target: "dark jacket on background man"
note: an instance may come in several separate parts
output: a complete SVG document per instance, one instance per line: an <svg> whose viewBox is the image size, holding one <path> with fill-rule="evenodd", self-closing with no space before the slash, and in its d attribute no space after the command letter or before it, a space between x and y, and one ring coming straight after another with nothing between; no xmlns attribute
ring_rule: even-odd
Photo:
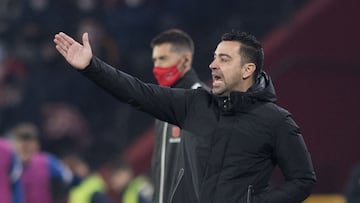
<svg viewBox="0 0 360 203"><path fill-rule="evenodd" d="M155 144L152 162L152 175L154 187L154 191L153 202L158 203L162 203L170 202L175 203L194 202L198 202L199 196L199 170L195 151L196 141L190 133L182 130L178 127L156 119L155 126ZM193 69L190 69L186 74L175 83L172 87L173 88L196 89L200 87L210 90L201 82ZM160 198L164 198L161 201Z"/></svg>
<svg viewBox="0 0 360 203"><path fill-rule="evenodd" d="M82 71L82 73L121 101L128 103L140 110L148 113L161 120L174 124L192 133L197 142L195 150L199 165L204 167L204 174L201 179L199 197L201 202L207 203L211 202L228 203L247 202L258 203L262 202L273 203L300 203L310 194L316 181L315 175L310 157L298 127L292 118L290 113L275 104L276 96L270 78L263 72L255 84L246 92L234 92L226 97L220 97L212 94L200 88L192 90L166 88L151 84L147 84L108 65L94 56L89 67ZM269 183L273 169L278 164L285 178L285 182L275 188L270 188Z"/></svg>

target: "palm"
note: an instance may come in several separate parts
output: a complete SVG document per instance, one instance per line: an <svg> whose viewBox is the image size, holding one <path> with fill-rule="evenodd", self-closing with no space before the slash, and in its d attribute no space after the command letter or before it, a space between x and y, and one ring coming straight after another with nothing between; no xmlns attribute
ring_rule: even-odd
<svg viewBox="0 0 360 203"><path fill-rule="evenodd" d="M87 67L90 63L92 56L92 51L89 42L88 38L88 34L86 33L82 36L83 45L76 41L72 38L64 33L60 33L55 35L55 37L54 41L56 45L56 49L62 54L69 64L78 69L83 69Z"/></svg>
<svg viewBox="0 0 360 203"><path fill-rule="evenodd" d="M68 62L70 64L75 67L86 67L89 63L90 58L91 60L91 54L92 56L91 49L86 48L82 45L77 42L75 42L70 46L66 55L65 58Z"/></svg>

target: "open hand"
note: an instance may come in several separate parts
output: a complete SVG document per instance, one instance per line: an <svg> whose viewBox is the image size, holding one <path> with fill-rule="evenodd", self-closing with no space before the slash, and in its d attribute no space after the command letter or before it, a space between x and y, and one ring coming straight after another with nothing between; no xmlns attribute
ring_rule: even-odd
<svg viewBox="0 0 360 203"><path fill-rule="evenodd" d="M92 56L92 51L89 42L88 33L84 33L82 37L82 41L83 45L82 45L69 36L62 32L56 34L54 39L55 45L56 43L56 48L59 52L59 53L63 55L67 62L75 68L81 70L81 69L85 69L90 63Z"/></svg>

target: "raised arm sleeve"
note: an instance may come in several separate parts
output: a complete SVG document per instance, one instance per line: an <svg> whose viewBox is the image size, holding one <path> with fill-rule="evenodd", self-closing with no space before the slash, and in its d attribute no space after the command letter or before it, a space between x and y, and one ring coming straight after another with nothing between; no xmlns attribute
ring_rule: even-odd
<svg viewBox="0 0 360 203"><path fill-rule="evenodd" d="M152 84L147 84L134 77L119 70L94 57L88 67L80 72L85 76L94 82L100 87L122 102L128 103L137 109L150 114L159 119L181 126L181 122L184 118L187 110L186 93L187 90L162 87Z"/></svg>

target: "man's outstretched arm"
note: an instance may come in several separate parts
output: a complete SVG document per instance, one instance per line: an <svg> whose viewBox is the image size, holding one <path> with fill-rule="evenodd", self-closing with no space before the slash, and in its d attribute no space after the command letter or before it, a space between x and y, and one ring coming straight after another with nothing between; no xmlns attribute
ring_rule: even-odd
<svg viewBox="0 0 360 203"><path fill-rule="evenodd" d="M93 55L89 41L88 33L84 33L82 39L83 45L64 33L61 32L56 34L54 40L57 49L61 55L63 55L67 62L81 73L120 101L127 103L140 110L148 113L162 120L178 125L184 118L187 106L186 103L185 90L178 90L176 91L168 88L164 88L157 85L150 84L146 84L140 80L117 69L107 64Z"/></svg>

